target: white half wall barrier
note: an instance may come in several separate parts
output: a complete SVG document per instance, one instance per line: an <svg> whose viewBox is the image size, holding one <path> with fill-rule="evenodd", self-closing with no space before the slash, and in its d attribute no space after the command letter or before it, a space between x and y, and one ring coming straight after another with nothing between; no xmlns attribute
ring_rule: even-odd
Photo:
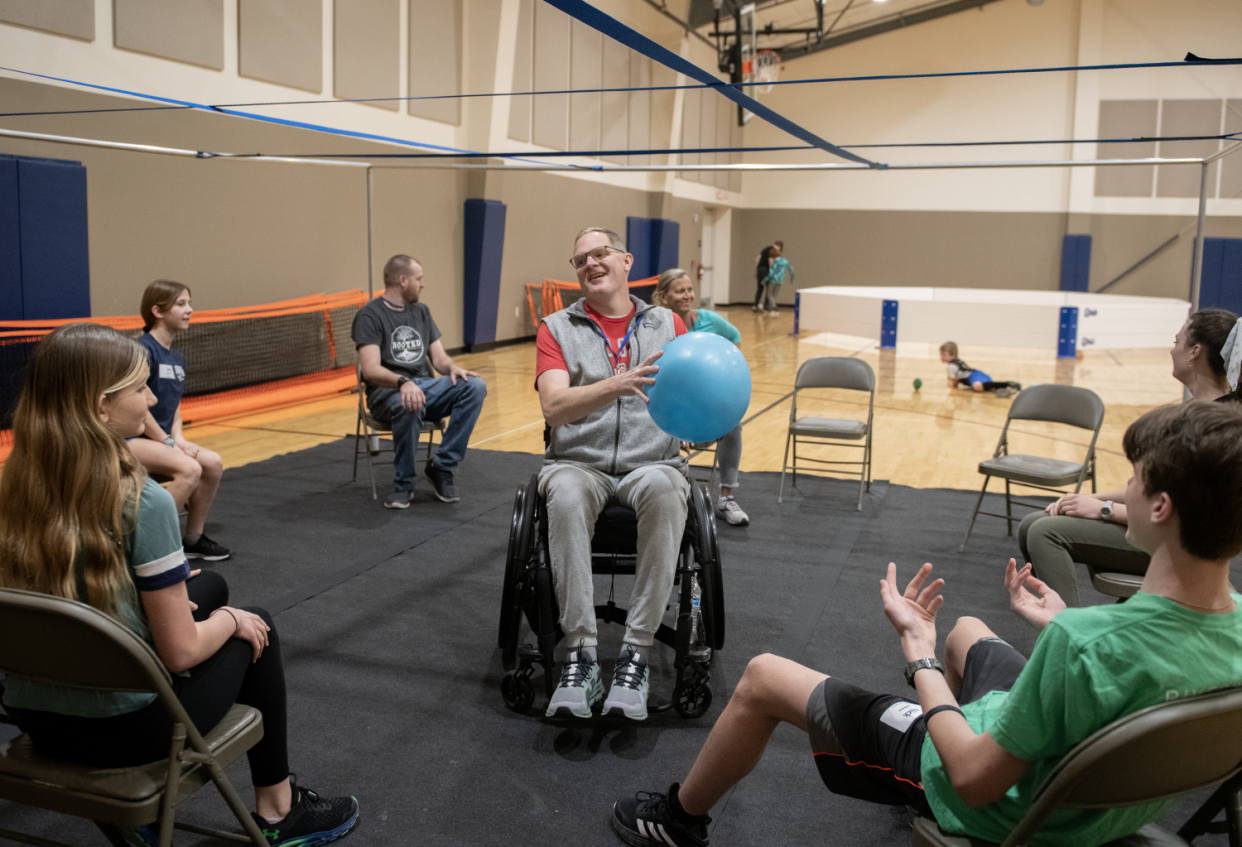
<svg viewBox="0 0 1242 847"><path fill-rule="evenodd" d="M948 340L971 346L1038 348L1055 351L1059 357L1071 357L1084 348L1171 348L1174 335L1189 315L1189 302L1180 299L1073 292L987 289L896 287L824 286L798 291L798 329L880 343L881 347L936 345Z"/></svg>

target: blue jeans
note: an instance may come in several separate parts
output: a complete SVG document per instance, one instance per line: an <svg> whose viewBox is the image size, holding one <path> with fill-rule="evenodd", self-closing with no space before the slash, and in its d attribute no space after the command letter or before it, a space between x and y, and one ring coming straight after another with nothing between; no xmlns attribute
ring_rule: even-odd
<svg viewBox="0 0 1242 847"><path fill-rule="evenodd" d="M448 376L434 379L417 378L413 380L425 395L425 405L420 412L414 413L403 409L399 390L383 388L372 391L368 398L368 407L373 417L391 425L394 447L394 491L413 491L416 480L415 455L424 419L436 421L449 416L450 421L436 454L434 464L443 470L454 471L464 457L469 440L486 396L486 385L481 377L460 378L454 386Z"/></svg>

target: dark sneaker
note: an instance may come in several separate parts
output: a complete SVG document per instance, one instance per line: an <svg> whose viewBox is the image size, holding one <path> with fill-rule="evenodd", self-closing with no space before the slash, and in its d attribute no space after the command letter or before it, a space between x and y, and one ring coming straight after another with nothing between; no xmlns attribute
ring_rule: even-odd
<svg viewBox="0 0 1242 847"><path fill-rule="evenodd" d="M562 668L560 679L547 707L546 716L563 718L576 717L586 719L592 718L592 708L603 699L603 689L599 662L583 659L576 650L570 653Z"/></svg>
<svg viewBox="0 0 1242 847"><path fill-rule="evenodd" d="M359 805L355 797L322 798L313 791L297 785L295 776L291 780L293 799L290 811L280 822L273 824L252 812L252 816L271 847L312 847L334 841L344 836L357 826L360 818Z"/></svg>
<svg viewBox="0 0 1242 847"><path fill-rule="evenodd" d="M670 788L667 796L659 793L640 791L635 797L621 799L615 803L611 821L613 828L623 841L633 847L708 847L708 827L711 821L709 816L689 816L679 809L674 813L673 804L680 786L675 782Z"/></svg>
<svg viewBox="0 0 1242 847"><path fill-rule="evenodd" d="M227 559L231 556L231 551L211 539L204 532L193 545L184 544L184 552L187 559L202 559L206 561L219 561Z"/></svg>
<svg viewBox="0 0 1242 847"><path fill-rule="evenodd" d="M383 504L385 508L394 509L405 509L409 507L412 495L411 491L404 491L394 490L385 500Z"/></svg>
<svg viewBox="0 0 1242 847"><path fill-rule="evenodd" d="M427 461L424 467L424 476L432 484L433 492L438 499L447 503L459 502L460 498L454 487L453 473L438 467Z"/></svg>
<svg viewBox="0 0 1242 847"><path fill-rule="evenodd" d="M647 698L649 687L649 665L642 661L642 655L633 647L627 645L626 653L617 659L612 678L611 688L602 708L603 714L615 717L625 717L635 720L644 720L648 717L647 706Z"/></svg>

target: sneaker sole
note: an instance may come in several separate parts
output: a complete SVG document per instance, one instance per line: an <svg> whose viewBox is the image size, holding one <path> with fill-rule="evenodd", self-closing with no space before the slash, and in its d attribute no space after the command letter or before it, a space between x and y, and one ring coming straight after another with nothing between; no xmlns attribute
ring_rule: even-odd
<svg viewBox="0 0 1242 847"><path fill-rule="evenodd" d="M360 822L360 809L357 805L356 798L353 798L355 803L355 811L353 816L340 826L333 830L308 835L277 842L273 847L313 847L335 841L343 837L355 829Z"/></svg>
<svg viewBox="0 0 1242 847"><path fill-rule="evenodd" d="M549 718L555 718L568 720L573 718L584 719L589 719L593 717L593 713L589 708L585 714L576 711L567 706L561 706L554 710L545 711L545 716Z"/></svg>
<svg viewBox="0 0 1242 847"><path fill-rule="evenodd" d="M622 706L615 706L609 707L605 703L604 712L608 717L619 718L627 718L631 720L638 721L647 720L648 714L645 703L641 713L630 713Z"/></svg>
<svg viewBox="0 0 1242 847"><path fill-rule="evenodd" d="M718 509L716 512L716 516L722 520L727 524L731 526L746 526L750 523L748 517L736 522L730 519L727 513Z"/></svg>
<svg viewBox="0 0 1242 847"><path fill-rule="evenodd" d="M434 479L424 471L424 477L431 485L432 492L435 497L442 502L449 503L459 502L461 496L446 497L440 494L436 486Z"/></svg>
<svg viewBox="0 0 1242 847"><path fill-rule="evenodd" d="M384 507L389 509L398 510L402 510L406 509L410 506L410 502L408 500L403 503L393 503L385 502Z"/></svg>
<svg viewBox="0 0 1242 847"><path fill-rule="evenodd" d="M614 805L611 817L611 825L615 833L630 847L666 847L668 843L649 838L627 826L618 813L616 803Z"/></svg>
<svg viewBox="0 0 1242 847"><path fill-rule="evenodd" d="M221 561L226 560L231 557L231 553L227 553L222 555L208 555L200 553L194 553L186 552L185 555L187 559L200 559L204 561Z"/></svg>

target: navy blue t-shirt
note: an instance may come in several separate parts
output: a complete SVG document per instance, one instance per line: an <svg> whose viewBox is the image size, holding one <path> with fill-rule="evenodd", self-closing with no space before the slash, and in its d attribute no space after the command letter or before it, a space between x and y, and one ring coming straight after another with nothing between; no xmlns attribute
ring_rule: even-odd
<svg viewBox="0 0 1242 847"><path fill-rule="evenodd" d="M173 422L181 401L185 380L185 358L180 352L165 347L149 333L145 333L137 339L148 351L148 361L150 372L147 383L157 400L156 405L149 410L164 433L171 435Z"/></svg>

